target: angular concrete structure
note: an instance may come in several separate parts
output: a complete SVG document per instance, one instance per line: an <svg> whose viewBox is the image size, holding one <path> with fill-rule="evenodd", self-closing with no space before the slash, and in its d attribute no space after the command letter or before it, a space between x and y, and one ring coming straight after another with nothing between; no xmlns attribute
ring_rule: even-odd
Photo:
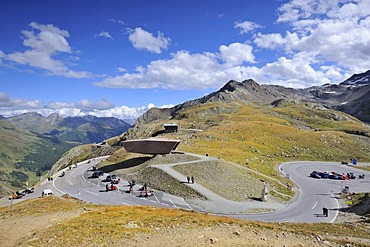
<svg viewBox="0 0 370 247"><path fill-rule="evenodd" d="M182 141L178 140L168 139L153 138L149 138L147 139L140 139L123 141L122 144L126 151L135 153L150 154L168 154L173 150L175 150L180 143Z"/></svg>

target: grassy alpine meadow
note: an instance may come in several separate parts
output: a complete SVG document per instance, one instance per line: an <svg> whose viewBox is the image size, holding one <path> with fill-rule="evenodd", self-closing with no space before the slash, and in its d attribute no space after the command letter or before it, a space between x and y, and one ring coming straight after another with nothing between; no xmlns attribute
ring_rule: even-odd
<svg viewBox="0 0 370 247"><path fill-rule="evenodd" d="M324 246L322 241L328 241L332 244L352 243L361 246L366 246L369 234L369 228L364 225L357 224L355 228L352 224L330 224L326 223L314 224L280 223L271 223L239 220L227 217L208 215L185 210L144 207L100 205L94 205L82 202L70 197L62 198L52 196L30 200L13 205L12 209L5 207L0 208L1 220L0 229L4 230L8 228L7 246L108 246L114 244L125 244L129 246L142 246L149 244L156 246L162 246L170 243L175 244L184 239L189 243L197 242L198 246L208 246L210 239L205 236L209 231L212 238L218 237L223 244L232 243L246 244L248 239L249 246L264 241L264 246L272 245L290 240L297 244L301 243L304 247L314 244ZM22 228L12 228L8 227L23 224Z"/></svg>
<svg viewBox="0 0 370 247"><path fill-rule="evenodd" d="M276 168L278 164L289 161L305 160L320 161L348 161L355 156L361 162L370 162L370 153L369 126L346 114L318 106L314 104L286 104L280 107L273 107L269 105L263 105L238 101L225 103L219 102L212 102L188 108L179 112L170 120L158 120L141 126L136 130L135 137L142 133L142 138L155 135L159 137L178 139L182 141L177 150L203 155L207 154L242 166L256 172L255 177L260 173L272 178L271 182L275 190L286 194L290 194L285 185L290 182L279 174ZM163 128L163 124L169 122L179 124L180 128L177 133L163 133L156 135Z"/></svg>

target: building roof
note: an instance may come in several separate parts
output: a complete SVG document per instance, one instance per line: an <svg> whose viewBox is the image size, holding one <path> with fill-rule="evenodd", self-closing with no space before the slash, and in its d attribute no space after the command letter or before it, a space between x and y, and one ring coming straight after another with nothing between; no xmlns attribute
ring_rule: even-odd
<svg viewBox="0 0 370 247"><path fill-rule="evenodd" d="M171 151L176 149L179 144L180 144L181 140L166 139L158 138L150 138L146 139L140 139L123 141L122 144L126 150L126 151L135 153L150 154L169 154Z"/></svg>

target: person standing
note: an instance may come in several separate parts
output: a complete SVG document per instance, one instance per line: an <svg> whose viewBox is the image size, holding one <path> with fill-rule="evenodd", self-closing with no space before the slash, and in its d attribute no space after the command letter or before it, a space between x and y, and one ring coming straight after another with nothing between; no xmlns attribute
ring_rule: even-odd
<svg viewBox="0 0 370 247"><path fill-rule="evenodd" d="M323 215L326 217L328 217L328 209L324 207L323 210Z"/></svg>
<svg viewBox="0 0 370 247"><path fill-rule="evenodd" d="M187 183L190 183L190 178L191 177L187 176Z"/></svg>
<svg viewBox="0 0 370 247"><path fill-rule="evenodd" d="M192 184L194 184L194 177L192 175L191 180Z"/></svg>

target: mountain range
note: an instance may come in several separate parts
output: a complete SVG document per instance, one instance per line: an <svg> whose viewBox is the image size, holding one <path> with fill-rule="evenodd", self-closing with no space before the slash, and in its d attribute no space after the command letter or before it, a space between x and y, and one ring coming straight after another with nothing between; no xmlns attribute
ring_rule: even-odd
<svg viewBox="0 0 370 247"><path fill-rule="evenodd" d="M240 82L232 80L227 83L219 90L203 97L198 99L187 101L171 108L163 109L153 108L149 110L138 119L138 123L145 123L165 117L175 116L176 113L184 109L209 102L228 102L238 100L249 102L256 102L262 104L273 104L283 100L291 102L307 102L320 104L326 108L333 109L347 113L355 117L364 122L370 123L370 70L364 73L354 75L345 81L339 84L326 84L322 86L318 86L301 89L287 88L282 86L272 85L261 85L251 79Z"/></svg>
<svg viewBox="0 0 370 247"><path fill-rule="evenodd" d="M0 146L0 194L4 194L16 188L23 187L26 182L34 183L38 179L37 174L43 174L50 170L53 165L61 156L64 153L75 146L88 143L99 143L107 139L118 135L126 131L131 125L117 118L100 118L92 116L76 117L68 117L64 118L55 113L45 117L37 113L31 112L7 118L3 117L0 118L0 138L4 144Z"/></svg>
<svg viewBox="0 0 370 247"><path fill-rule="evenodd" d="M240 146L247 138L251 138L247 144L251 150L230 150L226 160L234 160L239 153L251 159L257 159L267 155L269 160L273 156L287 158L297 156L297 150L303 150L300 156L310 159L349 158L341 151L345 150L366 159L368 156L370 128L361 122L370 122L370 71L354 75L340 84L330 84L302 89L296 89L273 85L261 85L251 79L240 82L233 80L229 81L219 90L201 98L187 101L171 108L152 108L138 118L134 126L115 118L99 118L91 116L63 118L56 113L46 117L36 113L29 113L7 118L0 116L0 139L7 143L0 148L0 195L12 189L24 186L25 181L33 183L38 179L35 174L48 172L61 155L71 148L84 143L98 143L113 137L109 144L116 145L125 139L144 138L163 134L162 127L165 122L178 122L183 129L198 129L204 131L190 134L181 132L178 136L163 136L183 139L180 148L188 151L209 152L217 156L223 152L219 147L225 148L225 142L232 142L224 137L229 131L235 133L243 133L244 129L252 129L256 133L262 133L261 137L247 134L235 135L233 145ZM326 150L327 141L313 132L318 130L324 133L335 131L333 139L339 142L343 137L342 133L349 134L350 141L338 152L331 153ZM311 138L316 147L320 146L323 154L302 142L301 138ZM231 130L229 124L238 125L243 131ZM285 150L277 150L276 144L286 143ZM264 146L268 154L255 150L257 146ZM362 148L355 152L351 150L351 145L358 145ZM261 139L269 133L272 141L268 142ZM275 134L269 128L272 124L276 129ZM254 119L250 119L249 112L254 112ZM196 146L203 142L202 149ZM351 135L365 137L365 139L358 138ZM211 145L219 142L218 147ZM292 137L292 132L298 136ZM288 127L290 134L286 133Z"/></svg>

